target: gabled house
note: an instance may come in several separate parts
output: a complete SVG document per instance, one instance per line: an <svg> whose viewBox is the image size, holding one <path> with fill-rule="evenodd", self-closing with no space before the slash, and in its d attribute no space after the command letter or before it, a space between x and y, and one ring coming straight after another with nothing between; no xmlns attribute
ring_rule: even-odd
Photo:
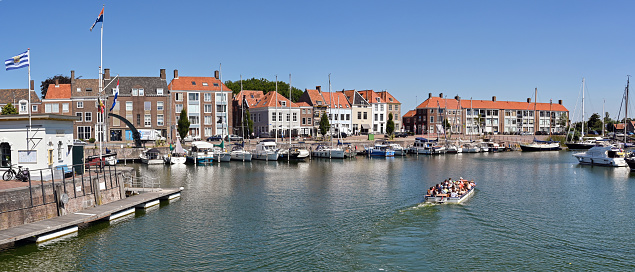
<svg viewBox="0 0 635 272"><path fill-rule="evenodd" d="M311 134L317 136L319 133L319 126L320 120L323 114L327 112L328 105L323 95L322 96L321 86L316 86L316 89L305 89L305 92L303 93L298 101L301 102L305 102L312 107L313 117L313 126Z"/></svg>
<svg viewBox="0 0 635 272"><path fill-rule="evenodd" d="M355 134L367 134L371 131L373 123L372 118L372 107L370 103L365 99L355 90L344 90L341 92L345 95L351 106L351 111L352 133Z"/></svg>
<svg viewBox="0 0 635 272"><path fill-rule="evenodd" d="M377 134L381 134L385 133L386 123L388 118L387 113L387 104L385 100L380 97L377 93L372 90L364 90L358 92L367 101L371 104L372 112L372 120L373 124L371 132Z"/></svg>
<svg viewBox="0 0 635 272"><path fill-rule="evenodd" d="M352 119L351 121L352 110L347 98L342 92L321 92L322 96L327 105L326 111L329 118L329 122L331 126L331 131L335 133L343 132L349 135L352 133Z"/></svg>
<svg viewBox="0 0 635 272"><path fill-rule="evenodd" d="M254 122L255 135L259 137L273 137L277 134L279 136L288 136L290 127L292 137L299 135L300 131L300 108L297 104L292 102L287 98L276 92L268 92L259 100L257 100L255 104L249 106L250 113Z"/></svg>
<svg viewBox="0 0 635 272"><path fill-rule="evenodd" d="M394 123L394 127L395 131L400 131L403 129L401 120L400 115L401 117L401 103L391 94L387 91L381 91L377 94L386 102L387 106L387 118L392 114L393 121Z"/></svg>
<svg viewBox="0 0 635 272"><path fill-rule="evenodd" d="M59 84L59 80L58 82L57 79L55 84L49 84L45 97L42 101L42 105L44 108L44 113L60 114L73 116L75 115L73 110L71 96L71 84Z"/></svg>
<svg viewBox="0 0 635 272"><path fill-rule="evenodd" d="M415 130L415 118L416 110L411 110L404 114L402 118L403 127L405 132L414 132Z"/></svg>
<svg viewBox="0 0 635 272"><path fill-rule="evenodd" d="M15 107L19 114L28 114L29 103L28 90L26 89L0 89L0 107L3 107L10 103ZM31 113L33 114L41 112L41 101L33 89L30 93L31 99Z"/></svg>
<svg viewBox="0 0 635 272"><path fill-rule="evenodd" d="M246 128L246 119L242 118L242 114L247 114L249 107L255 105L258 101L262 99L264 95L263 91L253 90L244 90L233 96L232 103L232 107L233 125L234 131L233 133L241 136L245 136L242 130L243 128L242 123L244 120ZM247 131L245 128L245 133Z"/></svg>

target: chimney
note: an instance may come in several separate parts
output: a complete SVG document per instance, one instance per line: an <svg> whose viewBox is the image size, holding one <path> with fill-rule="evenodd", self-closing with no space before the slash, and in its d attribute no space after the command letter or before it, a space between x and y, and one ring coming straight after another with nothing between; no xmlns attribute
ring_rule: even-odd
<svg viewBox="0 0 635 272"><path fill-rule="evenodd" d="M30 83L30 90L34 90L34 80L31 80Z"/></svg>
<svg viewBox="0 0 635 272"><path fill-rule="evenodd" d="M214 77L217 79L219 79L219 71L217 70L215 71L214 72Z"/></svg>
<svg viewBox="0 0 635 272"><path fill-rule="evenodd" d="M75 71L73 70L71 70L71 80L74 80L75 78Z"/></svg>
<svg viewBox="0 0 635 272"><path fill-rule="evenodd" d="M527 98L527 103L531 103L531 98Z"/></svg>
<svg viewBox="0 0 635 272"><path fill-rule="evenodd" d="M432 93L429 93L429 97L427 98L431 98L432 97Z"/></svg>
<svg viewBox="0 0 635 272"><path fill-rule="evenodd" d="M461 98L457 95L456 97L455 95L455 100L459 101L460 99Z"/></svg>
<svg viewBox="0 0 635 272"><path fill-rule="evenodd" d="M558 100L558 104L562 105L563 100Z"/></svg>
<svg viewBox="0 0 635 272"><path fill-rule="evenodd" d="M321 86L316 86L316 90L319 92L321 92Z"/></svg>
<svg viewBox="0 0 635 272"><path fill-rule="evenodd" d="M496 96L493 96L492 99L493 102L496 102Z"/></svg>
<svg viewBox="0 0 635 272"><path fill-rule="evenodd" d="M174 71L174 79L178 79L178 71L176 68Z"/></svg>
<svg viewBox="0 0 635 272"><path fill-rule="evenodd" d="M166 73L165 69L160 69L160 78L164 80L166 79L166 75L165 71Z"/></svg>
<svg viewBox="0 0 635 272"><path fill-rule="evenodd" d="M59 79L56 79L55 82L55 86L56 88L59 87Z"/></svg>
<svg viewBox="0 0 635 272"><path fill-rule="evenodd" d="M104 69L104 80L109 80L110 78L110 69Z"/></svg>
<svg viewBox="0 0 635 272"><path fill-rule="evenodd" d="M440 93L439 96L441 98L443 98L443 93Z"/></svg>

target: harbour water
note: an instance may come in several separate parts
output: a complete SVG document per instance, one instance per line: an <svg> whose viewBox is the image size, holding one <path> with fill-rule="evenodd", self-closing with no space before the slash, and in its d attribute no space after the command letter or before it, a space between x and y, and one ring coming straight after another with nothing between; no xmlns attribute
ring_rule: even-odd
<svg viewBox="0 0 635 272"><path fill-rule="evenodd" d="M401 157L385 159L315 160L304 163L271 162L229 163L204 167L136 165L141 176L155 177L162 187L185 187L180 200L115 223L102 223L81 229L78 236L45 245L25 245L0 252L0 271L66 271L75 270L105 271L122 270L147 271L273 270L277 271L350 270L381 271L478 271L524 271L635 270L635 197L635 176L626 168L579 166L569 151L530 153L517 152ZM425 205L420 203L427 188L449 177L462 177L477 181L477 190L471 199L460 205Z"/></svg>

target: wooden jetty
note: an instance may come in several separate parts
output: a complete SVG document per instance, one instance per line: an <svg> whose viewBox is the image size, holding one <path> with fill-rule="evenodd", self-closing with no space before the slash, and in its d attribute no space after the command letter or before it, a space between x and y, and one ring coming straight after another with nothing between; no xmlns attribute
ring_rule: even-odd
<svg viewBox="0 0 635 272"><path fill-rule="evenodd" d="M183 188L167 189L162 189L157 188L150 190L139 190L145 192L127 198L66 215L22 225L4 230L0 230L0 247L11 244L22 240L41 241L56 238L77 231L79 225L88 223L99 220L111 220L134 212L134 208L143 209L158 204L158 200L169 200L179 197Z"/></svg>

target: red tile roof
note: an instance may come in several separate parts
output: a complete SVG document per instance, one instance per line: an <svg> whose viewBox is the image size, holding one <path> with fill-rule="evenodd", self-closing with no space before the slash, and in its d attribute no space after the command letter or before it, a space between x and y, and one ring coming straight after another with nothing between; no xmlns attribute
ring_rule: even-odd
<svg viewBox="0 0 635 272"><path fill-rule="evenodd" d="M300 107L311 107L311 105L310 105L306 102L296 102L296 106L297 105Z"/></svg>
<svg viewBox="0 0 635 272"><path fill-rule="evenodd" d="M220 91L222 86L222 91L231 91L228 87L223 84L220 80L213 77L179 77L172 80L168 86L168 90L182 90L205 91Z"/></svg>
<svg viewBox="0 0 635 272"><path fill-rule="evenodd" d="M386 101L380 97L377 93L372 90L361 90L363 91L358 91L358 92L365 100L371 104L380 103L386 103ZM379 98L379 102L378 103L377 98Z"/></svg>
<svg viewBox="0 0 635 272"><path fill-rule="evenodd" d="M277 105L279 108L284 107L297 107L299 106L280 94L275 92L270 92L266 94L265 94L263 98L254 105L250 107L253 108L272 107L276 107L276 96L277 94L277 99L278 105ZM282 106L282 101L286 102L286 106Z"/></svg>
<svg viewBox="0 0 635 272"><path fill-rule="evenodd" d="M526 110L534 110L534 106L537 110L548 111L568 111L565 106L555 103L534 103L506 101L478 100L461 100L461 104L460 107L465 108L492 109ZM420 104L417 108L446 108L446 102L448 109L459 109L459 105L458 100L435 97L431 97Z"/></svg>
<svg viewBox="0 0 635 272"><path fill-rule="evenodd" d="M46 94L45 99L70 99L71 97L71 84L60 84L56 87L55 84L49 84Z"/></svg>
<svg viewBox="0 0 635 272"><path fill-rule="evenodd" d="M617 123L619 124L614 124L615 129L619 130L623 130L624 128L624 123Z"/></svg>
<svg viewBox="0 0 635 272"><path fill-rule="evenodd" d="M327 105L332 108L342 108L346 109L350 108L350 105L346 97L343 93L339 92L331 92L333 93L326 92L322 92L322 96L323 96Z"/></svg>
<svg viewBox="0 0 635 272"><path fill-rule="evenodd" d="M382 91L377 94L382 98L382 99L388 103L400 103L398 100L387 91Z"/></svg>
<svg viewBox="0 0 635 272"><path fill-rule="evenodd" d="M237 101L241 98L244 93L245 97L245 100L248 106L251 107L254 105L264 97L263 91L248 90L244 90L233 97L233 100Z"/></svg>
<svg viewBox="0 0 635 272"><path fill-rule="evenodd" d="M320 106L325 105L326 105L326 102L323 97L320 91L319 91L315 89L306 89L307 94L308 94L311 101L311 104L314 106L318 105L317 101L321 101Z"/></svg>
<svg viewBox="0 0 635 272"><path fill-rule="evenodd" d="M404 113L403 118L414 117L416 113L416 110L412 110L408 111L405 115Z"/></svg>

